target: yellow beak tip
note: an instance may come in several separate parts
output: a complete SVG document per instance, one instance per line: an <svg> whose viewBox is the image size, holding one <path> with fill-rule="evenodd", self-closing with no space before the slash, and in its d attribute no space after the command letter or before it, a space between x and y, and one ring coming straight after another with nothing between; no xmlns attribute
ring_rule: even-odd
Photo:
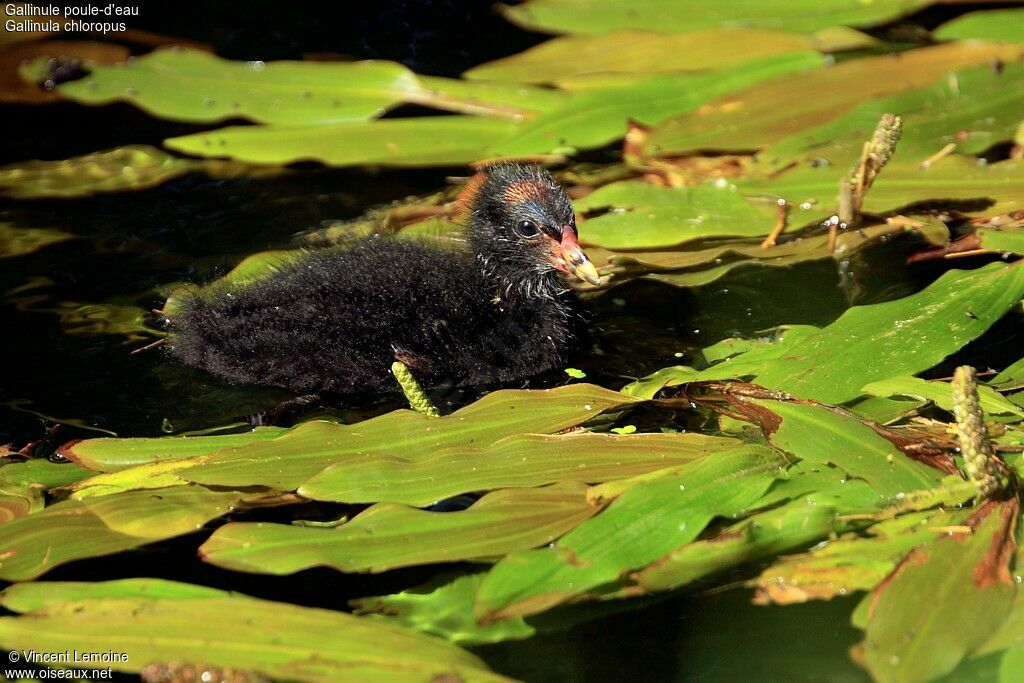
<svg viewBox="0 0 1024 683"><path fill-rule="evenodd" d="M575 268L574 273L579 279L587 282L598 287L601 283L601 279L599 273L591 262L588 261Z"/></svg>

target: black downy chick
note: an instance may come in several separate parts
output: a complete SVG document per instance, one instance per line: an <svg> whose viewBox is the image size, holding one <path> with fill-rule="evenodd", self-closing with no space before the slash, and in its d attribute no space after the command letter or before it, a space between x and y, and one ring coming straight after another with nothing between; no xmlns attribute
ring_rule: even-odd
<svg viewBox="0 0 1024 683"><path fill-rule="evenodd" d="M218 283L178 295L168 321L170 353L184 362L235 383L274 385L299 393L391 391L397 387L389 369L396 358L409 366L423 385L481 385L520 379L560 365L577 346L584 329L576 297L565 281L566 273L598 285L599 274L580 248L571 203L564 191L545 170L533 165L502 163L487 167L472 179L461 197L468 250L453 250L423 242L380 236L365 238L349 246L305 252L264 279L242 284Z"/></svg>

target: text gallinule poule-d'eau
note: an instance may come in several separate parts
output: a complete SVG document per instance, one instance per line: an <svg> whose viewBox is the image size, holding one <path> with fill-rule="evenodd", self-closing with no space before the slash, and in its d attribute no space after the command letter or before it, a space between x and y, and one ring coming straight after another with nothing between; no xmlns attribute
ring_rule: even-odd
<svg viewBox="0 0 1024 683"><path fill-rule="evenodd" d="M468 249L456 250L421 241L381 236L366 237L350 245L305 252L255 282L236 284L220 282L178 294L168 321L170 353L188 365L199 367L231 382L280 386L298 393L387 391L397 388L389 369L396 358L407 365L424 385L481 385L523 378L564 363L585 330L577 299L564 278L567 273L597 285L598 273L579 246L571 202L557 182L544 170L534 165L500 163L485 168L473 178L461 196Z"/></svg>

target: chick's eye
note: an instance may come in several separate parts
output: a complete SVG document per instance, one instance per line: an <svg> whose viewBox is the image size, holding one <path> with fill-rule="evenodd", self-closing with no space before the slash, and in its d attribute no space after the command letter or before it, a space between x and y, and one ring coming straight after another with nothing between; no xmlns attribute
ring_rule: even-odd
<svg viewBox="0 0 1024 683"><path fill-rule="evenodd" d="M520 234L526 237L532 237L538 234L538 229L535 223L529 220L523 220L517 224L517 229Z"/></svg>

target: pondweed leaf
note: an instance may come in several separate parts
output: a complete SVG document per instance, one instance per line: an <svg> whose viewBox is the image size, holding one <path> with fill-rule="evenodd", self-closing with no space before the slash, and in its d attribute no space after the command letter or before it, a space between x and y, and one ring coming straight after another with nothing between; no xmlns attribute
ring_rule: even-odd
<svg viewBox="0 0 1024 683"><path fill-rule="evenodd" d="M126 660L107 663L116 671L138 673L150 663L189 662L258 673L278 679L322 681L346 679L372 681L425 681L453 675L466 682L510 680L490 672L478 658L439 639L417 633L397 625L357 617L337 611L262 600L235 593L215 592L198 586L158 584L152 594L143 594L141 585L127 588L120 581L108 591L100 584L85 592L79 584L42 583L16 587L8 606L36 608L27 614L0 618L0 646L7 650L33 650L40 653L91 652L123 652Z"/></svg>
<svg viewBox="0 0 1024 683"><path fill-rule="evenodd" d="M915 681L930 680L948 673L998 629L1010 612L1016 588L1011 572L1011 562L1016 549L1015 530L1019 513L1019 501L1014 497L1003 502L987 501L975 510L966 521L966 529L958 529L913 550L875 590L868 607L863 660L878 681ZM966 628L950 629L949 624L963 624Z"/></svg>
<svg viewBox="0 0 1024 683"><path fill-rule="evenodd" d="M802 328L799 335L786 335L780 342L757 347L699 371L688 368L667 369L624 388L624 392L645 397L659 388L694 381L752 377L758 385L835 405L862 396L864 384L927 370L980 335L1019 302L1024 292L1024 270L1017 264L994 263L971 271L953 270L946 273L928 287L913 295L892 301L850 308L831 324L815 331Z"/></svg>
<svg viewBox="0 0 1024 683"><path fill-rule="evenodd" d="M578 527L547 548L510 554L500 561L486 576L477 596L477 615L482 622L540 612L615 580L625 572L643 567L675 548L695 539L714 517L738 515L757 500L783 470L787 461L780 454L758 446L745 446L669 470L629 487L602 512Z"/></svg>

